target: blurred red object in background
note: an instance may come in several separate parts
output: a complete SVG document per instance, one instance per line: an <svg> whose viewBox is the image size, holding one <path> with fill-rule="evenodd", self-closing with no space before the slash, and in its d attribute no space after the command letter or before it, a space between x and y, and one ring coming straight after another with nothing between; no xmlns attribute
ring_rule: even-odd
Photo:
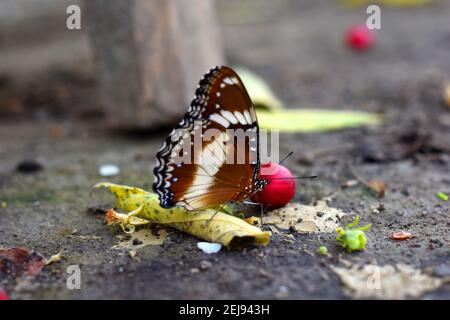
<svg viewBox="0 0 450 320"><path fill-rule="evenodd" d="M346 32L345 37L345 41L347 45L351 48L355 50L361 51L366 50L370 48L374 45L375 41L375 36L373 31L369 29L364 25L356 25L349 28Z"/></svg>

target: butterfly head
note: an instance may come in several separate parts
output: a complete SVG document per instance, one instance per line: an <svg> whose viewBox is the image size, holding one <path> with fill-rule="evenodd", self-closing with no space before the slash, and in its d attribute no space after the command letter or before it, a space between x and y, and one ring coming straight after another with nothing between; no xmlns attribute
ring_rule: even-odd
<svg viewBox="0 0 450 320"><path fill-rule="evenodd" d="M253 188L255 193L260 191L264 189L270 182L270 179L257 179L254 184Z"/></svg>

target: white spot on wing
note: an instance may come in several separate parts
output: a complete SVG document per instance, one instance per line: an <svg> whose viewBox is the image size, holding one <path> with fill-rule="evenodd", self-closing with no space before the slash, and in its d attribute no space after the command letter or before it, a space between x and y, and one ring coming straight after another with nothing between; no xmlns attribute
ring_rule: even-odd
<svg viewBox="0 0 450 320"><path fill-rule="evenodd" d="M233 124L237 124L238 123L238 119L229 111L225 110L221 110L221 113L223 117L224 117Z"/></svg>
<svg viewBox="0 0 450 320"><path fill-rule="evenodd" d="M219 124L225 128L228 128L230 126L230 122L226 119L220 115L216 113L209 116L209 118L210 120L215 122Z"/></svg>
<svg viewBox="0 0 450 320"><path fill-rule="evenodd" d="M238 111L235 111L234 114L238 120L242 125L246 125L247 123L246 119L242 113Z"/></svg>
<svg viewBox="0 0 450 320"><path fill-rule="evenodd" d="M246 119L248 124L252 124L256 119L252 119L252 118L249 112L246 110L245 112L244 110L244 115Z"/></svg>
<svg viewBox="0 0 450 320"><path fill-rule="evenodd" d="M229 85L233 85L234 83L234 82L231 78L227 77L223 79L223 82Z"/></svg>

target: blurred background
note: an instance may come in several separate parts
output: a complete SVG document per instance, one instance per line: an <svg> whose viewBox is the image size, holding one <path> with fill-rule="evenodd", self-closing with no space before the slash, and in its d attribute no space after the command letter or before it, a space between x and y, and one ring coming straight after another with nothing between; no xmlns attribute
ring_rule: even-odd
<svg viewBox="0 0 450 320"><path fill-rule="evenodd" d="M365 53L353 51L344 44L345 31L353 25L366 24L366 1L259 1L245 0L184 2L151 8L137 1L125 6L121 0L109 5L104 1L94 1L90 4L71 0L6 0L1 2L0 19L0 115L17 120L55 118L77 120L108 115L108 107L117 117L118 106L100 94L107 107L98 102L98 89L109 90L109 95L120 97L138 95L134 86L147 86L140 93L145 101L121 100L125 126L139 125L137 118L128 117L125 110L133 110L140 103L154 104L167 103L161 108L182 114L190 100L198 80L209 67L221 63L246 66L264 78L288 107L347 108L386 110L394 103L399 109L415 103L418 95L425 94L433 84L440 85L448 76L450 36L448 28L449 1L391 1L395 6L382 6L382 30L376 30L376 45ZM81 6L81 30L68 30L66 26L66 9L71 3ZM178 30L149 31L156 20L149 12L158 12L167 25L177 25ZM155 48L163 42L154 36L160 33L174 38L168 42L173 48ZM151 90L170 91L174 97L154 96ZM173 51L173 57L150 57ZM124 52L124 47L133 45L136 51ZM149 120L140 125L151 127L156 124ZM123 71L110 69L128 68L128 79ZM104 53L117 45L112 55ZM111 83L105 83L104 77L109 77ZM113 87L122 94L110 92Z"/></svg>

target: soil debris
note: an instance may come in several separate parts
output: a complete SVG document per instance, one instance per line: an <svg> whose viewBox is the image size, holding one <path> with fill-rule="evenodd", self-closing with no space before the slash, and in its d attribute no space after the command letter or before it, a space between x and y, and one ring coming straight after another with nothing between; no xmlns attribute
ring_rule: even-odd
<svg viewBox="0 0 450 320"><path fill-rule="evenodd" d="M328 206L325 200L320 200L314 206L303 205L299 203L291 203L282 208L270 211L267 216L264 217L264 222L270 224L274 225L279 228L289 230L289 229L304 233L321 232L332 232L339 226L341 218L348 213L335 208Z"/></svg>
<svg viewBox="0 0 450 320"><path fill-rule="evenodd" d="M340 278L345 287L347 294L354 298L361 299L367 298L390 299L394 299L417 298L427 292L435 290L440 287L443 282L441 279L432 277L408 265L401 264L380 266L375 264L369 264L362 266L355 265L349 268L344 268L332 266L331 268Z"/></svg>
<svg viewBox="0 0 450 320"><path fill-rule="evenodd" d="M400 231L396 231L391 234L391 237L393 240L400 241L406 240L412 238L412 234L410 232Z"/></svg>
<svg viewBox="0 0 450 320"><path fill-rule="evenodd" d="M0 248L0 275L9 276L15 278L24 275L30 276L39 273L46 263L46 259L42 255L38 253L22 247L15 247L13 248Z"/></svg>
<svg viewBox="0 0 450 320"><path fill-rule="evenodd" d="M165 229L161 229L158 236L154 235L151 229L145 228L135 232L131 234L131 236L121 240L115 245L111 249L122 249L137 250L142 248L146 246L162 245L167 235L167 231Z"/></svg>
<svg viewBox="0 0 450 320"><path fill-rule="evenodd" d="M36 160L32 159L25 159L18 163L18 164L16 168L17 171L23 173L27 174L30 173L34 173L43 170L43 165Z"/></svg>

